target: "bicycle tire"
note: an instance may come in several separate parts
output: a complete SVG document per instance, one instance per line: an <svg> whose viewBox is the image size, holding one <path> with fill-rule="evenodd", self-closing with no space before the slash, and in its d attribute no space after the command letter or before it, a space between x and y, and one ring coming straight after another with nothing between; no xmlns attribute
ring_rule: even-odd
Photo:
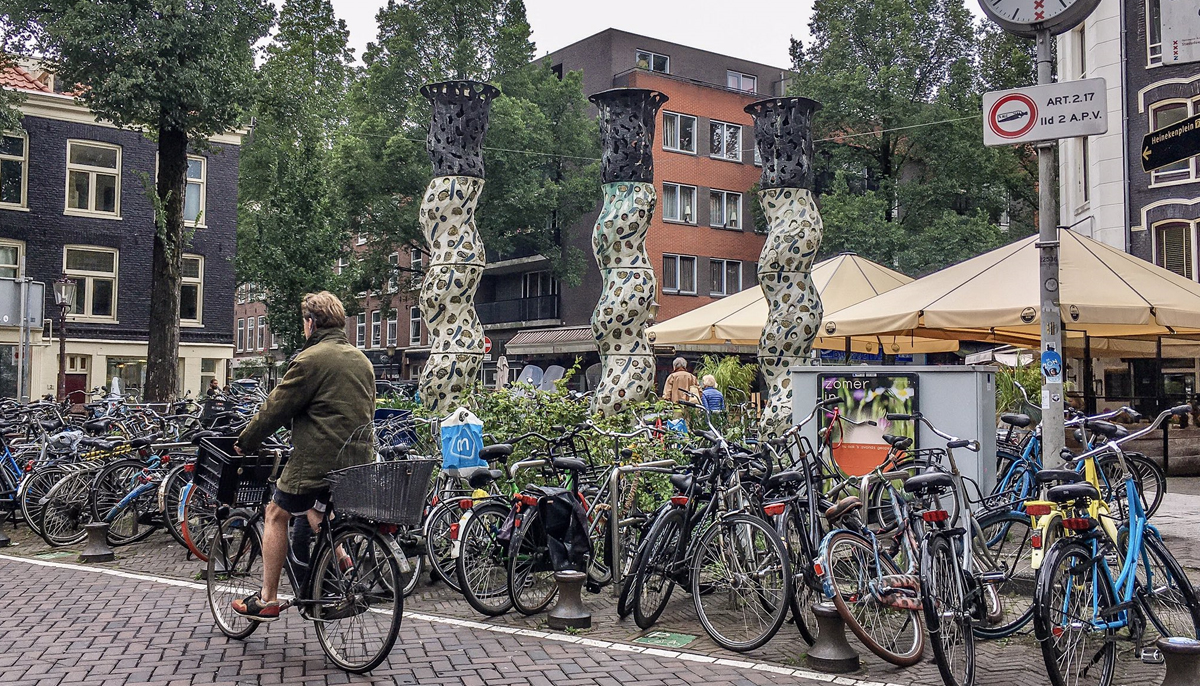
<svg viewBox="0 0 1200 686"><path fill-rule="evenodd" d="M1195 639L1200 637L1200 603L1195 590L1182 567L1158 537L1147 532L1143 542L1144 552L1139 569L1138 581L1140 586L1138 597L1152 624L1162 637L1178 636ZM1161 573L1167 579L1156 579L1151 568L1151 577L1148 584L1145 578L1145 566L1151 565L1151 559L1155 559L1161 565Z"/></svg>
<svg viewBox="0 0 1200 686"><path fill-rule="evenodd" d="M361 526L343 526L334 531L332 548L323 547L314 564L311 586L314 604L310 613L318 640L326 657L341 669L358 674L369 672L386 660L397 639L403 612L403 593L399 582L401 575L397 560L387 540L374 529ZM368 637L368 631L373 627L376 635Z"/></svg>
<svg viewBox="0 0 1200 686"><path fill-rule="evenodd" d="M647 535L646 547L635 571L632 592L632 609L637 627L648 630L658 620L671 596L676 580L671 569L683 548L682 533L686 512L681 509L669 509L655 521Z"/></svg>
<svg viewBox="0 0 1200 686"><path fill-rule="evenodd" d="M760 517L744 514L723 517L703 532L692 558L692 596L700 622L714 642L727 650L742 652L757 649L773 638L787 618L791 593L791 575L787 550L775 529ZM739 633L737 619L740 614L743 631Z"/></svg>
<svg viewBox="0 0 1200 686"><path fill-rule="evenodd" d="M795 502L788 505L776 526L788 552L791 575L791 591L789 602L793 620L803 640L810 646L815 645L817 622L811 606L820 599L819 581L813 571L813 556L809 550L809 544L806 540L808 528L806 521L806 503Z"/></svg>
<svg viewBox="0 0 1200 686"><path fill-rule="evenodd" d="M1133 476L1137 491L1141 497L1143 509L1147 518L1152 517L1161 504L1166 488L1166 476L1157 463L1138 453L1124 453L1125 460ZM1112 513L1125 513L1126 507L1125 475L1115 454L1110 453L1097 457L1097 466L1101 473L1102 494Z"/></svg>
<svg viewBox="0 0 1200 686"><path fill-rule="evenodd" d="M1099 565L1108 565L1103 555L1094 558L1091 548L1072 537L1058 540L1051 549L1039 574L1034 603L1034 627L1048 675L1053 686L1110 686L1113 676L1116 658L1115 630L1109 628L1101 632L1092 632L1092 620L1097 609L1091 604L1094 592L1102 607L1110 607L1115 600L1108 573L1101 573ZM1087 635L1100 633L1098 651L1089 651L1086 645ZM1076 674L1071 666L1086 663L1082 674ZM1100 668L1097 674L1087 674L1097 663ZM1065 643L1071 648L1067 651L1060 651L1058 646ZM1075 655L1079 656L1079 663L1072 661ZM1084 645L1078 651L1075 645ZM1060 664L1065 657L1066 665ZM1061 589L1065 581L1066 589Z"/></svg>
<svg viewBox="0 0 1200 686"><path fill-rule="evenodd" d="M919 663L924 647L924 633L920 611L884 606L877 601L869 584L880 576L900 574L896 564L882 552L877 555L883 569L875 570L876 552L870 541L859 534L848 531L840 531L829 536L824 557L824 576L826 588L832 591L832 601L849 628L868 649L882 659L898 666L906 667ZM896 628L886 631L870 631L862 624L867 612L886 618ZM851 556L844 558L838 557L842 548L847 548Z"/></svg>
<svg viewBox="0 0 1200 686"><path fill-rule="evenodd" d="M920 574L923 613L937 666L945 686L972 686L975 678L975 649L972 612L973 608L968 605L970 594L966 587L964 571L954 548L956 542L944 533L930 535L923 541Z"/></svg>
<svg viewBox="0 0 1200 686"><path fill-rule="evenodd" d="M83 526L90 521L88 497L90 493L90 470L79 470L70 472L51 488L43 499L39 522L42 538L49 546L58 547L78 544L86 538L86 530Z"/></svg>
<svg viewBox="0 0 1200 686"><path fill-rule="evenodd" d="M454 554L455 536L460 533L459 528L463 513L458 500L440 502L430 513L425 524L425 540L426 554L430 561L433 575L444 582L456 592L461 592L456 569L456 558Z"/></svg>
<svg viewBox="0 0 1200 686"><path fill-rule="evenodd" d="M55 465L36 470L23 480L19 494L22 517L31 530L40 537L41 533L41 516L42 506L40 502L52 487L66 475L66 471L63 467Z"/></svg>
<svg viewBox="0 0 1200 686"><path fill-rule="evenodd" d="M507 573L508 592L512 600L513 606L520 613L528 616L540 613L555 599L558 590L544 532L536 510L532 510L522 516L521 526L514 531L509 546Z"/></svg>
<svg viewBox="0 0 1200 686"><path fill-rule="evenodd" d="M458 557L456 561L456 572L463 595L475 610L489 616L498 616L506 613L512 606L512 599L508 592L507 573L507 545L498 538L500 528L509 514L510 508L507 504L495 501L477 503L459 529Z"/></svg>
<svg viewBox="0 0 1200 686"><path fill-rule="evenodd" d="M187 489L182 505L181 520L181 534L189 551L201 562L207 562L212 539L216 533L219 522L217 516L217 506L207 494L193 483Z"/></svg>
<svg viewBox="0 0 1200 686"><path fill-rule="evenodd" d="M189 473L184 470L184 465L178 464L170 470L160 486L158 493L158 508L164 521L165 527L172 538L180 545L186 548L187 543L182 534L182 519L180 515L183 495L185 489L190 482L191 477Z"/></svg>
<svg viewBox="0 0 1200 686"><path fill-rule="evenodd" d="M262 622L251 620L235 612L232 607L232 601L245 598L260 591L263 577L262 566L261 539L257 526L251 524L252 514L245 510L235 510L218 525L216 535L212 536L210 549L206 555L206 596L209 609L219 630L228 637L239 640L245 639L255 631Z"/></svg>
<svg viewBox="0 0 1200 686"><path fill-rule="evenodd" d="M998 562L1006 565L1004 581L991 584L1000 603L1000 608L988 608L988 620L974 624L975 637L990 639L1001 638L1011 635L1026 626L1033 617L1033 596L1037 573L1032 566L1032 542L1033 530L1029 516L1009 511L982 514L977 521L986 546ZM983 564L982 556L975 555L976 564Z"/></svg>
<svg viewBox="0 0 1200 686"><path fill-rule="evenodd" d="M92 521L105 521L111 516L106 540L110 546L119 547L143 540L151 535L158 527L141 521L157 504L157 489L146 490L132 501L117 510L122 500L142 486L136 479L146 466L144 461L136 459L123 459L110 463L100 470L92 481L89 506Z"/></svg>

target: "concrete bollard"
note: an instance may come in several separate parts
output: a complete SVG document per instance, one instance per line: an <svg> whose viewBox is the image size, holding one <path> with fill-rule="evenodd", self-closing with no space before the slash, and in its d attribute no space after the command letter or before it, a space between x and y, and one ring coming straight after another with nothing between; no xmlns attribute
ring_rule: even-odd
<svg viewBox="0 0 1200 686"><path fill-rule="evenodd" d="M817 619L818 631L815 644L809 649L806 659L808 666L818 671L833 673L846 673L858 670L860 666L859 656L847 641L844 622L836 608L831 602L813 603L812 610Z"/></svg>
<svg viewBox="0 0 1200 686"><path fill-rule="evenodd" d="M586 629L591 627L591 615L583 604L581 597L582 587L587 578L586 573L577 571L563 571L555 573L555 579L558 585L558 599L556 605L550 612L548 618L548 626L553 629L561 630L570 628L577 629Z"/></svg>
<svg viewBox="0 0 1200 686"><path fill-rule="evenodd" d="M1191 638L1181 637L1158 638L1156 645L1163 655L1166 667L1166 673L1161 686L1194 686L1200 683L1200 641Z"/></svg>
<svg viewBox="0 0 1200 686"><path fill-rule="evenodd" d="M12 511L0 511L0 548L8 547L12 544L10 537L7 536L4 531L4 526L12 515Z"/></svg>
<svg viewBox="0 0 1200 686"><path fill-rule="evenodd" d="M110 523L104 522L94 522L85 525L87 536L85 547L78 559L78 562L91 563L112 561L115 556L113 550L109 547L106 538Z"/></svg>

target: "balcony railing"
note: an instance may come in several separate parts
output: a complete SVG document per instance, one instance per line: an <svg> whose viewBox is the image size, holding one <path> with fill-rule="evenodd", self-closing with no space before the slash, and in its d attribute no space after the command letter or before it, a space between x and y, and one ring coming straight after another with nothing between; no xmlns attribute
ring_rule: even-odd
<svg viewBox="0 0 1200 686"><path fill-rule="evenodd" d="M559 315L559 295L554 295L506 300L487 303L476 303L476 307L481 323L485 324L493 324L551 319L557 319Z"/></svg>

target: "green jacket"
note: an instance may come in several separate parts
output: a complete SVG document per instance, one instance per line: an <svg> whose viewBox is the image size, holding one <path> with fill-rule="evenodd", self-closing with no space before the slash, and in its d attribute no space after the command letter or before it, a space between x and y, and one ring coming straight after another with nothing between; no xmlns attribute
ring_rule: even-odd
<svg viewBox="0 0 1200 686"><path fill-rule="evenodd" d="M257 451L264 439L291 421L293 452L278 481L278 487L286 493L300 494L323 489L325 475L335 469L367 463L372 460L372 421L375 404L374 369L364 354L349 344L343 329L325 328L314 331L299 354L293 359L280 383L270 394L252 421L240 434L237 444L246 452Z"/></svg>

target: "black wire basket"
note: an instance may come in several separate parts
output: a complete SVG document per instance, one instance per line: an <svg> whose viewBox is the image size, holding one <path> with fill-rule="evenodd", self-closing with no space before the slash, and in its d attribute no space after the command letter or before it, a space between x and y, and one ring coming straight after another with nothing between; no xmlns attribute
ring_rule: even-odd
<svg viewBox="0 0 1200 686"><path fill-rule="evenodd" d="M330 483L331 499L335 513L354 516L376 522L412 526L420 523L432 481L433 470L441 461L436 459L410 459L385 462L377 462L336 470L326 475Z"/></svg>
<svg viewBox="0 0 1200 686"><path fill-rule="evenodd" d="M194 485L216 502L235 506L260 504L264 502L274 466L274 456L268 453L239 455L233 450L237 437L207 437L199 440L193 475ZM287 453L280 459L280 466L286 464Z"/></svg>

